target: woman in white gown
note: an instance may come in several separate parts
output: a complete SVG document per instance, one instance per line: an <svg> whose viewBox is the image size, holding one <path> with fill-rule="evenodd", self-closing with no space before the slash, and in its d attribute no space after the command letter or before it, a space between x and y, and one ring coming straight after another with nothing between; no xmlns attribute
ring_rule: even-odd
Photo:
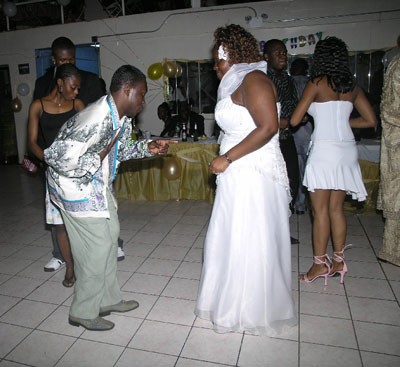
<svg viewBox="0 0 400 367"><path fill-rule="evenodd" d="M221 82L218 91L218 100L215 112L216 121L224 132L220 147L220 155L210 163L210 168L217 176L217 192L204 247L204 262L195 313L201 318L210 320L217 332L246 332L269 335L279 333L284 327L296 325L296 315L291 291L291 250L289 228L289 212L290 193L285 164L279 148L278 131L278 116L275 87L266 75L266 62L260 60L257 40L237 24L216 29L214 53L215 64L214 69Z"/></svg>
<svg viewBox="0 0 400 367"><path fill-rule="evenodd" d="M306 166L303 185L307 187L310 194L313 217L313 251L314 259L313 264L307 273L300 275L300 279L306 282L311 282L320 277L325 278L325 286L329 277L339 274L341 284L347 271L347 267L344 261L344 254L346 235L346 220L343 207L346 193L359 201L365 200L367 194L364 186L358 161L358 154L355 140L351 128L367 128L376 126L376 117L362 89L356 85L352 72L350 71L347 47L343 41L335 37L329 37L320 41L316 45L310 79L299 103L291 118L291 126L299 125L307 111L314 119L315 128L311 138L311 146ZM332 261L327 254L327 244L331 234L334 249ZM350 120L350 115L354 105L361 116Z"/></svg>

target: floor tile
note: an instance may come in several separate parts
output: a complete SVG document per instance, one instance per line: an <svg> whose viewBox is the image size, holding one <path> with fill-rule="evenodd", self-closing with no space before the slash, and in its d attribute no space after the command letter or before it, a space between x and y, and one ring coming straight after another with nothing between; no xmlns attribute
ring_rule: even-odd
<svg viewBox="0 0 400 367"><path fill-rule="evenodd" d="M71 337L40 331L34 331L29 336L10 353L7 357L9 359L16 362L26 363L33 366L42 367L53 367L75 341L75 339Z"/></svg>
<svg viewBox="0 0 400 367"><path fill-rule="evenodd" d="M172 276L180 265L180 261L174 260L165 260L161 259L149 258L144 261L143 263L137 270L138 273L141 273L157 275Z"/></svg>
<svg viewBox="0 0 400 367"><path fill-rule="evenodd" d="M393 265L389 263L383 263L382 261L381 265L385 274L387 279L390 280L400 281L400 267Z"/></svg>
<svg viewBox="0 0 400 367"><path fill-rule="evenodd" d="M235 365L238 357L240 344L243 336L237 333L221 334L215 333L213 330L193 328L186 343L182 352L183 357L191 358L211 362L222 363L230 365Z"/></svg>
<svg viewBox="0 0 400 367"><path fill-rule="evenodd" d="M211 363L195 360L182 357L180 357L175 367L229 367L229 365L223 364Z"/></svg>
<svg viewBox="0 0 400 367"><path fill-rule="evenodd" d="M354 261L348 260L350 261L346 261L349 270L346 275L349 277L369 278L376 279L386 279L385 275L380 266L377 262L366 262Z"/></svg>
<svg viewBox="0 0 400 367"><path fill-rule="evenodd" d="M163 290L171 278L163 276L156 275L135 273L125 284L122 288L122 290L153 295L160 295Z"/></svg>
<svg viewBox="0 0 400 367"><path fill-rule="evenodd" d="M298 347L297 342L292 341L275 339L266 337L259 337L246 335L244 338L240 353L238 366L243 367L274 367L278 366L283 367L298 367Z"/></svg>
<svg viewBox="0 0 400 367"><path fill-rule="evenodd" d="M3 358L14 348L29 334L33 331L29 328L19 327L21 326L12 325L0 322L0 358Z"/></svg>
<svg viewBox="0 0 400 367"><path fill-rule="evenodd" d="M350 314L347 300L345 296L320 293L302 292L300 295L300 312L303 314L319 316L324 316L348 319L350 319Z"/></svg>
<svg viewBox="0 0 400 367"><path fill-rule="evenodd" d="M160 245L163 246L168 246L183 247L188 248L192 246L193 244L197 239L197 235L191 234L184 234L186 235L175 233L170 233L161 241Z"/></svg>
<svg viewBox="0 0 400 367"><path fill-rule="evenodd" d="M5 322L16 325L32 328L36 327L58 307L56 305L33 301L27 300L23 300L16 305L3 315L0 319L0 321Z"/></svg>
<svg viewBox="0 0 400 367"><path fill-rule="evenodd" d="M51 282L49 281L44 283L27 296L26 298L32 300L48 303L58 304L57 305L61 304L69 297L73 294L73 287L69 288L64 287L60 282Z"/></svg>
<svg viewBox="0 0 400 367"><path fill-rule="evenodd" d="M11 278L7 281L0 285L0 294L24 298L29 294L35 289L43 283L43 281L35 279L16 276Z"/></svg>
<svg viewBox="0 0 400 367"><path fill-rule="evenodd" d="M3 367L24 367L24 366L26 367L26 364L21 364L14 362L5 360L1 360L3 361L0 361L0 366Z"/></svg>
<svg viewBox="0 0 400 367"><path fill-rule="evenodd" d="M166 354L179 356L190 330L190 326L186 326L162 322L146 321L140 326L140 328L129 344L130 349L131 348Z"/></svg>
<svg viewBox="0 0 400 367"><path fill-rule="evenodd" d="M154 250L150 256L152 258L162 259L169 260L176 260L181 261L187 255L188 251L188 249L183 247L169 246L159 246L158 248Z"/></svg>
<svg viewBox="0 0 400 367"><path fill-rule="evenodd" d="M301 343L300 348L300 367L363 367L358 349L350 349L334 347L329 346L305 343Z"/></svg>
<svg viewBox="0 0 400 367"><path fill-rule="evenodd" d="M185 262L182 262L174 275L174 277L178 278L182 278L195 280L199 280L201 275L202 265L201 263L197 263L189 262L183 261Z"/></svg>
<svg viewBox="0 0 400 367"><path fill-rule="evenodd" d="M400 338L400 327L381 324L363 322L355 321L354 323L360 350L367 351L390 354L400 356L400 346L399 342Z"/></svg>
<svg viewBox="0 0 400 367"><path fill-rule="evenodd" d="M361 355L364 367L389 367L400 366L400 356L395 356L375 353L369 352L361 352Z"/></svg>
<svg viewBox="0 0 400 367"><path fill-rule="evenodd" d="M392 291L387 281L379 279L364 279L360 278L346 277L345 281L346 291L349 296L361 297L381 299L394 300L394 296Z"/></svg>
<svg viewBox="0 0 400 367"><path fill-rule="evenodd" d="M168 284L162 293L162 296L178 298L186 299L195 301L197 298L199 284L198 280L185 279L177 278L173 278Z"/></svg>
<svg viewBox="0 0 400 367"><path fill-rule="evenodd" d="M109 367L114 365L124 350L123 347L85 340L78 339L61 359L57 365L57 367L94 367L93 361L95 361L95 367Z"/></svg>
<svg viewBox="0 0 400 367"><path fill-rule="evenodd" d="M134 272L142 265L145 260L143 257L131 256L125 256L125 258L123 261L119 261L118 264L118 270L125 271Z"/></svg>
<svg viewBox="0 0 400 367"><path fill-rule="evenodd" d="M394 301L371 299L360 298L356 297L348 297L349 302L353 320L370 322L394 325L400 326L400 309L398 303Z"/></svg>
<svg viewBox="0 0 400 367"><path fill-rule="evenodd" d="M318 344L322 344L332 346L352 348L357 348L357 346L353 326L351 320L339 319L315 316L303 315L300 322L300 339L302 342L306 342Z"/></svg>
<svg viewBox="0 0 400 367"><path fill-rule="evenodd" d="M16 297L12 297L0 295L0 317L11 308L18 303L21 299Z"/></svg>
<svg viewBox="0 0 400 367"><path fill-rule="evenodd" d="M176 362L177 358L176 356L172 356L144 351L130 349L126 349L114 367L174 367Z"/></svg>
<svg viewBox="0 0 400 367"><path fill-rule="evenodd" d="M1 272L4 274L14 275L20 272L28 266L34 261L30 259L23 259L15 257L14 256L15 254L11 255L13 256L8 257L1 262L0 265Z"/></svg>
<svg viewBox="0 0 400 367"><path fill-rule="evenodd" d="M195 303L194 301L164 297L160 297L147 317L148 320L161 321L178 324L191 326L195 319L194 309L195 307Z"/></svg>

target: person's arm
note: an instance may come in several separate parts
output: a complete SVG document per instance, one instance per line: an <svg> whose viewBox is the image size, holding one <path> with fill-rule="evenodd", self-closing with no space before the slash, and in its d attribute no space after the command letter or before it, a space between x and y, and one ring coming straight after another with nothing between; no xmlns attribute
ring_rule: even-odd
<svg viewBox="0 0 400 367"><path fill-rule="evenodd" d="M276 102L276 93L273 84L265 74L259 71L255 71L248 74L244 79L240 87L232 96L232 100L236 103L242 105L248 110L255 123L256 128L251 132L238 144L232 148L224 155L218 157L213 160L210 165L211 170L215 173L220 173L224 171L228 168L229 164L258 149L267 143L278 132L278 118Z"/></svg>
<svg viewBox="0 0 400 367"><path fill-rule="evenodd" d="M362 89L356 86L353 92L354 100L353 104L361 116L351 119L350 120L350 126L353 128L368 128L375 127L377 123L377 119L372 107L365 95Z"/></svg>
<svg viewBox="0 0 400 367"><path fill-rule="evenodd" d="M29 110L28 133L28 148L38 159L42 161L44 157L43 151L41 147L39 146L37 142L40 129L39 123L42 110L40 100L34 100L31 104Z"/></svg>
<svg viewBox="0 0 400 367"><path fill-rule="evenodd" d="M287 76L288 82L287 86L288 90L285 94L284 99L280 99L282 108L283 104L285 104L285 108L282 109L282 114L284 111L287 115L280 115L279 125L280 129L285 129L290 127L290 119L295 109L298 104L298 99L296 87L294 79L290 76Z"/></svg>
<svg viewBox="0 0 400 367"><path fill-rule="evenodd" d="M291 117L290 122L290 126L294 127L298 125L304 121L304 117L307 111L311 104L314 100L317 93L317 85L310 81L305 88L301 98Z"/></svg>

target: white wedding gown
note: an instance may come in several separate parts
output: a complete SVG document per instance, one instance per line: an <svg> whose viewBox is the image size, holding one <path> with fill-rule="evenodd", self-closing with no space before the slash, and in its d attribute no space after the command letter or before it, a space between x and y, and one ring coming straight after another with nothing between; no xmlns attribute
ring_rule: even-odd
<svg viewBox="0 0 400 367"><path fill-rule="evenodd" d="M217 192L204 247L204 261L195 313L201 318L210 320L217 332L240 332L244 331L254 334L277 335L286 327L296 325L296 317L291 286L291 250L289 228L289 206L290 198L286 167L279 146L278 133L265 146L235 161L222 173L217 176ZM232 102L229 96L217 102L215 114L218 123L225 133L220 148L220 154L223 154L238 143L254 129L255 125L247 109Z"/></svg>

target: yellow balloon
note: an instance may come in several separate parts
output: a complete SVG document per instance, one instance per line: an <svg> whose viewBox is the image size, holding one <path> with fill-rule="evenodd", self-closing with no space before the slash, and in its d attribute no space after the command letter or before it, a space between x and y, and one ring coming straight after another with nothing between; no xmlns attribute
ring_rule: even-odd
<svg viewBox="0 0 400 367"><path fill-rule="evenodd" d="M151 65L150 65L147 71L147 74L150 79L155 80L159 79L162 76L163 72L163 65L160 63L155 63Z"/></svg>
<svg viewBox="0 0 400 367"><path fill-rule="evenodd" d="M17 112L21 111L22 107L22 103L20 99L17 97L15 98L11 101L11 108L13 112Z"/></svg>
<svg viewBox="0 0 400 367"><path fill-rule="evenodd" d="M176 75L174 76L179 77L181 76L183 71L182 66L178 63L176 63L177 66Z"/></svg>
<svg viewBox="0 0 400 367"><path fill-rule="evenodd" d="M164 75L170 78L174 78L176 76L177 72L177 66L176 62L170 61L166 61L165 63L164 61L163 67Z"/></svg>
<svg viewBox="0 0 400 367"><path fill-rule="evenodd" d="M168 158L164 158L163 162L162 173L163 177L167 179L168 180L174 180L178 179L181 175L181 168L179 163L176 159L175 157L166 157Z"/></svg>

